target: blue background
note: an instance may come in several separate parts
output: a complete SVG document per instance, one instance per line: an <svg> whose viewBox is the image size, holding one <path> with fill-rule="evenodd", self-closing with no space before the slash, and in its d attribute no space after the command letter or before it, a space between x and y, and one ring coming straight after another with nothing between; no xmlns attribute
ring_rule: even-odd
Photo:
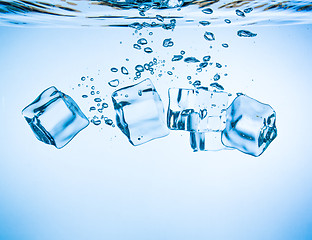
<svg viewBox="0 0 312 240"><path fill-rule="evenodd" d="M151 37L143 30L143 36L152 41L153 55L136 51L132 46L139 37L133 29L103 28L58 29L48 28L0 28L0 71L1 75L0 106L0 239L9 240L102 239L119 240L174 240L205 240L209 239L258 240L268 239L277 240L312 239L312 198L311 149L311 92L312 32L311 25L252 27L247 28L259 35L255 38L243 39L236 36L237 27L212 29L217 38L213 49L203 38L204 30L199 28L177 28L173 32L156 29ZM154 57L167 60L164 68L175 66L174 75L180 76L171 82L167 74L161 78L147 75L154 83L166 106L168 102L167 91L169 87L188 87L186 76L195 74L195 67L179 63L175 65L170 62L171 56L183 49L191 56L199 57L210 54L217 61L228 66L226 72L230 75L220 82L231 93L242 92L262 102L270 104L277 113L278 136L261 157L255 158L236 151L204 152L193 153L189 145L189 135L183 132L172 132L168 137L156 140L134 148L118 129L103 124L98 127L91 125L80 133L61 151L37 141L21 114L21 110L32 101L45 89L53 85L73 98L87 115L90 104L80 97L85 91L77 87L82 76L94 77L96 85L110 105L107 115L115 119L109 96L113 90L106 84L112 78L111 67L132 66L149 61ZM163 39L171 36L176 46L172 49L165 49L161 46ZM203 83L213 71L196 75ZM122 81L120 86L130 85L132 81L119 75ZM227 49L218 47L223 41L231 46Z"/></svg>

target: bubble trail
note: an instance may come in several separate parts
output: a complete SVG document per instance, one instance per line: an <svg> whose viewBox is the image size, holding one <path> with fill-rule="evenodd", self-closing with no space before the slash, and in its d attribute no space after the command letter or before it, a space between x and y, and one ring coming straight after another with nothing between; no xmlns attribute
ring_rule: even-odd
<svg viewBox="0 0 312 240"><path fill-rule="evenodd" d="M216 63L216 67L218 68L222 68L222 65L220 63Z"/></svg>
<svg viewBox="0 0 312 240"><path fill-rule="evenodd" d="M223 42L222 47L227 48L229 47L229 45L225 43L224 44Z"/></svg>
<svg viewBox="0 0 312 240"><path fill-rule="evenodd" d="M215 40L215 37L213 33L211 32L205 32L204 37L207 41L211 41Z"/></svg>
<svg viewBox="0 0 312 240"><path fill-rule="evenodd" d="M231 22L231 20L227 19L223 20L226 22L224 23L230 24Z"/></svg>
<svg viewBox="0 0 312 240"><path fill-rule="evenodd" d="M251 31L243 30L239 30L237 33L238 36L241 37L254 37L258 35L255 33L249 32Z"/></svg>
<svg viewBox="0 0 312 240"><path fill-rule="evenodd" d="M111 67L111 71L114 72L118 72L118 69L113 67L112 69Z"/></svg>

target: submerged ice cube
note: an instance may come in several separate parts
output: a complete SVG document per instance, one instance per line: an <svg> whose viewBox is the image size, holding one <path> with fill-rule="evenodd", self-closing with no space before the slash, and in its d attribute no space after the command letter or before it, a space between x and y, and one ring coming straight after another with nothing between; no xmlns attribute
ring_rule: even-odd
<svg viewBox="0 0 312 240"><path fill-rule="evenodd" d="M167 118L167 124L169 129L174 130L182 130L199 132L216 131L222 131L225 127L225 115L228 99L228 94L224 92L208 91L206 88L192 89L171 88L173 89L169 89L169 104Z"/></svg>
<svg viewBox="0 0 312 240"><path fill-rule="evenodd" d="M148 78L140 83L119 89L112 94L112 98L116 115L116 119L117 125L120 129L128 138L131 144L135 146L145 143L151 140L167 136L169 133L165 123L165 117L164 108L161 99L152 83Z"/></svg>
<svg viewBox="0 0 312 240"><path fill-rule="evenodd" d="M190 132L190 143L192 148L194 152L199 151L216 151L228 149L232 149L223 145L221 139L221 131L217 132L210 131L208 132Z"/></svg>
<svg viewBox="0 0 312 240"><path fill-rule="evenodd" d="M65 146L69 142L70 142L75 135L87 126L88 126L89 122L78 106L71 97L59 91L54 87L50 87L44 91L29 105L22 110L22 113L37 138L37 139L47 144L53 145L59 149Z"/></svg>
<svg viewBox="0 0 312 240"><path fill-rule="evenodd" d="M276 118L276 114L272 107L266 104L261 103L245 95L241 95L236 97L231 105L227 110L226 115L226 127L222 133L222 141L225 146L235 148L245 153L255 156L261 155L277 135L277 130L275 124Z"/></svg>

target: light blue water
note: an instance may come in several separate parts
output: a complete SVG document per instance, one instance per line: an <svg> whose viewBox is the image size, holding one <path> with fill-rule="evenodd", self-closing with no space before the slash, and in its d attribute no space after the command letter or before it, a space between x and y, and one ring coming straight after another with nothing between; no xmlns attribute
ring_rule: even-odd
<svg viewBox="0 0 312 240"><path fill-rule="evenodd" d="M36 2L29 3L16 1L6 8L8 2L1 2L0 60L2 83L0 91L0 191L0 239L128 239L288 239L311 239L311 145L309 136L311 132L310 92L312 88L309 74L312 53L309 2L266 3L263 7L256 8L263 1L217 2L208 6L209 2L185 2L180 11L176 8L155 9L139 12L137 8L119 10L121 3L76 1L55 3L51 6ZM276 112L278 136L258 159L237 151L202 152L192 153L189 132L171 131L169 136L134 147L117 127L111 95L115 90L141 81L150 77L165 107L169 104L168 88L193 88L200 80L202 87L218 84L234 97L239 92L271 105ZM37 140L20 112L43 91L53 85L73 98L92 123L60 151ZM128 25L137 22L143 25L141 30L130 27L99 27L110 25ZM257 35L253 37L238 37L240 29ZM215 40L205 40L205 32L213 33ZM177 19L173 30L164 30L170 26L171 19ZM201 11L209 7L214 11L208 14ZM37 12L44 5L48 13ZM238 16L236 10L243 12L245 17ZM152 28L148 24L154 21L158 24ZM80 12L68 10L63 7L69 7ZM243 11L253 6L252 12ZM138 39L147 39L145 45ZM71 14L76 17L62 16ZM134 48L136 43L141 49Z"/></svg>

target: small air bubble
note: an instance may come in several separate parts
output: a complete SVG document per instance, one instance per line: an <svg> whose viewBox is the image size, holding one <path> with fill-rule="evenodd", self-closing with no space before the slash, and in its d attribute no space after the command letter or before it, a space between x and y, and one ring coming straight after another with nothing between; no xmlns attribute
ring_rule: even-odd
<svg viewBox="0 0 312 240"><path fill-rule="evenodd" d="M210 8L205 8L207 9L203 9L202 12L206 14L212 14L213 12L214 11Z"/></svg>
<svg viewBox="0 0 312 240"><path fill-rule="evenodd" d="M215 39L215 37L213 33L211 32L205 32L204 37L207 41L214 41Z"/></svg>
<svg viewBox="0 0 312 240"><path fill-rule="evenodd" d="M144 38L142 38L137 41L138 44L143 45L147 44L147 40Z"/></svg>
<svg viewBox="0 0 312 240"><path fill-rule="evenodd" d="M138 44L133 44L133 48L137 49L138 50L142 49L140 48L142 47Z"/></svg>
<svg viewBox="0 0 312 240"><path fill-rule="evenodd" d="M146 47L145 49L144 47L144 51L147 53L152 53L153 51L150 47Z"/></svg>
<svg viewBox="0 0 312 240"><path fill-rule="evenodd" d="M108 82L109 86L113 87L117 87L119 84L119 80L117 79L113 79L115 80L110 80L112 81Z"/></svg>
<svg viewBox="0 0 312 240"><path fill-rule="evenodd" d="M220 79L220 75L219 74L215 74L213 78L214 81L218 81Z"/></svg>
<svg viewBox="0 0 312 240"><path fill-rule="evenodd" d="M212 56L204 56L203 59L204 62L210 61L211 57Z"/></svg>
<svg viewBox="0 0 312 240"><path fill-rule="evenodd" d="M122 74L128 75L129 73L127 69L125 69L127 68L123 66L122 68L121 66L121 70Z"/></svg>
<svg viewBox="0 0 312 240"><path fill-rule="evenodd" d="M236 11L236 15L241 17L245 17L245 16L244 12L241 11L237 9Z"/></svg>

